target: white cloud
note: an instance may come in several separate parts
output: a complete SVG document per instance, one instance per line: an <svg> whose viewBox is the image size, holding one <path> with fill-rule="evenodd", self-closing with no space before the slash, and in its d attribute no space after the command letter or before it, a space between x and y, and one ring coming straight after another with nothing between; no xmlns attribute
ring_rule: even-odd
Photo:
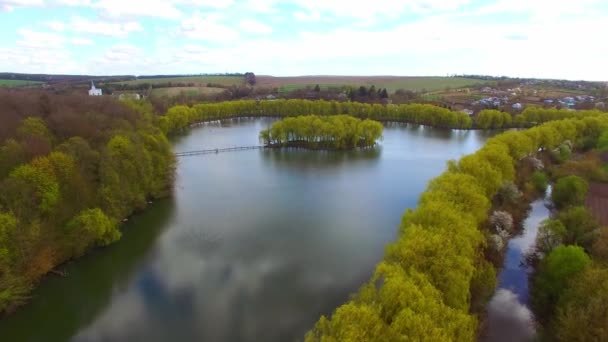
<svg viewBox="0 0 608 342"><path fill-rule="evenodd" d="M200 7L205 7L219 9L224 9L229 7L234 4L234 0L175 0L167 2L172 2L176 4L183 5L195 6Z"/></svg>
<svg viewBox="0 0 608 342"><path fill-rule="evenodd" d="M62 49L66 40L65 38L59 35L51 33L33 31L28 29L20 29L18 32L21 37L21 39L17 41L17 45L24 47L42 49Z"/></svg>
<svg viewBox="0 0 608 342"><path fill-rule="evenodd" d="M246 19L242 21L241 21L239 25L242 30L247 33L262 34L269 34L273 32L273 28L270 26L260 22L250 19Z"/></svg>
<svg viewBox="0 0 608 342"><path fill-rule="evenodd" d="M65 29L66 24L60 21L49 21L51 22L47 22L46 25L48 27L52 30L58 32L63 32Z"/></svg>
<svg viewBox="0 0 608 342"><path fill-rule="evenodd" d="M74 17L68 24L69 28L75 32L109 36L116 37L126 37L129 33L142 31L143 27L136 21L117 22L104 21L102 20L92 21L88 19L80 17Z"/></svg>
<svg viewBox="0 0 608 342"><path fill-rule="evenodd" d="M140 58L143 54L142 50L135 46L127 44L120 44L112 47L108 50L105 53L102 57L97 59L99 63L106 67L111 67L116 65L133 63L135 59Z"/></svg>
<svg viewBox="0 0 608 342"><path fill-rule="evenodd" d="M318 11L314 11L309 13L307 13L303 11L298 11L294 13L294 18L300 21L319 21L321 20L321 16L319 12Z"/></svg>
<svg viewBox="0 0 608 342"><path fill-rule="evenodd" d="M143 16L146 17L153 17L169 19L176 19L180 17L181 13L174 5L171 1L153 0L147 0L143 3L138 1L112 0L98 0L90 6L99 10L104 17L113 18L130 18Z"/></svg>
<svg viewBox="0 0 608 342"><path fill-rule="evenodd" d="M3 11L12 11L15 7L30 6L40 6L44 5L44 0L0 0L0 10Z"/></svg>
<svg viewBox="0 0 608 342"><path fill-rule="evenodd" d="M55 0L56 3L60 5L75 6L90 6L91 4L91 0Z"/></svg>
<svg viewBox="0 0 608 342"><path fill-rule="evenodd" d="M223 17L215 15L202 16L200 12L196 12L193 16L182 21L180 28L178 32L181 36L191 39L220 42L230 42L236 40L238 37L238 33L234 30L227 26L223 25L217 22Z"/></svg>
<svg viewBox="0 0 608 342"><path fill-rule="evenodd" d="M94 45L94 41L90 40L92 39L83 38L79 38L78 37L70 39L70 42L74 45L85 46L90 45Z"/></svg>
<svg viewBox="0 0 608 342"><path fill-rule="evenodd" d="M279 12L276 7L280 0L246 0L243 4L243 8L246 10L258 13L262 13L271 14Z"/></svg>
<svg viewBox="0 0 608 342"><path fill-rule="evenodd" d="M427 13L432 12L453 11L468 3L471 0L386 0L364 1L338 0L329 1L323 0L295 0L296 4L305 9L310 13L329 13L337 17L351 17L367 21L371 21L380 16L383 16L395 18L406 12ZM299 17L304 17L300 13Z"/></svg>

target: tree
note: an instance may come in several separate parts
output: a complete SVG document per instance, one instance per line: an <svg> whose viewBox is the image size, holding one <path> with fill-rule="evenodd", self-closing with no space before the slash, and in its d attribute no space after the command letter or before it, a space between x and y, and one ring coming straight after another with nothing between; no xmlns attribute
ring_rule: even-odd
<svg viewBox="0 0 608 342"><path fill-rule="evenodd" d="M589 257L581 247L575 246L559 246L552 251L539 265L538 273L534 282L533 299L535 306L539 312L544 313L545 317L552 312L560 297L566 288L567 282L572 279L585 269L589 265L591 261Z"/></svg>
<svg viewBox="0 0 608 342"><path fill-rule="evenodd" d="M314 87L314 91L318 93L322 90L321 89L319 85L318 84Z"/></svg>
<svg viewBox="0 0 608 342"><path fill-rule="evenodd" d="M380 97L381 99L385 99L389 98L389 95L386 88L384 88L380 93Z"/></svg>
<svg viewBox="0 0 608 342"><path fill-rule="evenodd" d="M4 213L0 212L0 282L5 277L14 266L13 259L13 255L16 247L13 242L13 237L17 228L17 219L10 213Z"/></svg>
<svg viewBox="0 0 608 342"><path fill-rule="evenodd" d="M531 180L532 184L533 184L535 189L540 193L545 193L546 190L548 186L548 181L547 177L545 173L540 171L535 171L532 175Z"/></svg>
<svg viewBox="0 0 608 342"><path fill-rule="evenodd" d="M45 214L50 214L59 200L60 196L59 185L55 176L51 170L43 168L40 164L35 165L30 163L20 166L11 172L9 176L3 184L4 191L0 195L0 199L4 203L5 207L10 209L20 220L31 221L36 219Z"/></svg>
<svg viewBox="0 0 608 342"><path fill-rule="evenodd" d="M82 211L69 222L66 228L70 238L73 250L72 255L77 256L82 255L86 250L92 246L105 246L119 239L121 234L117 227L116 223L103 213L102 209L96 208Z"/></svg>
<svg viewBox="0 0 608 342"><path fill-rule="evenodd" d="M252 72L246 72L244 76L245 78L245 82L250 85L253 86L257 83L255 74Z"/></svg>
<svg viewBox="0 0 608 342"><path fill-rule="evenodd" d="M556 317L551 325L552 329L557 340L562 341L608 341L608 269L593 267L584 271L573 280L571 285L564 292L563 297L558 304Z"/></svg>
<svg viewBox="0 0 608 342"><path fill-rule="evenodd" d="M558 218L563 224L565 228L565 234L563 237L564 244L576 244L590 250L599 230L599 225L591 213L589 213L585 207L580 206L569 208L559 213Z"/></svg>
<svg viewBox="0 0 608 342"><path fill-rule="evenodd" d="M583 204L589 188L588 183L583 179L577 176L566 176L568 177L563 177L558 180L552 192L552 199L555 205L559 208L563 208L569 206L574 206Z"/></svg>
<svg viewBox="0 0 608 342"><path fill-rule="evenodd" d="M536 247L538 251L546 255L550 253L553 249L561 245L566 235L566 228L563 223L559 220L553 219L547 219L542 222L540 226L536 241Z"/></svg>

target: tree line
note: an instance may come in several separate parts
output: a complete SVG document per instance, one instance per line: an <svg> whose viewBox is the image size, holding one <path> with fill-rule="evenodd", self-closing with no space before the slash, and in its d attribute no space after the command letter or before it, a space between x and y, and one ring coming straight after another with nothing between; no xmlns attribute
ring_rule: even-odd
<svg viewBox="0 0 608 342"><path fill-rule="evenodd" d="M191 123L236 117L248 117L271 116L284 117L314 114L321 116L345 114L362 119L368 119L380 121L397 121L442 128L463 129L479 128L484 129L525 128L550 121L571 118L598 117L606 114L598 110L578 111L573 111L532 107L527 108L520 114L513 117L511 114L495 110L485 110L479 113L475 120L465 113L453 111L444 108L426 104L410 104L392 105L370 104L355 102L344 102L320 100L316 101L296 99L264 101L243 100L214 103L204 103L191 106L180 105L169 108L165 116L161 118L161 128L166 132L171 130L187 128Z"/></svg>
<svg viewBox="0 0 608 342"><path fill-rule="evenodd" d="M486 229L491 202L505 183L512 182L516 177L515 164L521 160L538 152L539 148L554 149L567 140L573 141L586 136L595 136L608 127L608 117L586 117L552 122L523 131L509 131L492 138L477 152L449 165L448 170L432 181L422 195L415 210L407 210L402 220L398 238L387 247L384 258L377 266L373 276L349 301L336 309L330 318L322 316L306 337L306 341L385 341L408 340L451 341L473 341L477 338L478 319L471 309L472 296L479 292L492 293L496 282L496 272L492 264L485 259L483 250L491 241L492 234Z"/></svg>
<svg viewBox="0 0 608 342"><path fill-rule="evenodd" d="M0 148L0 254L0 314L10 311L27 299L30 290L42 276L63 262L81 255L91 248L106 245L120 238L119 223L135 210L143 209L151 198L159 198L169 194L173 180L174 157L165 134L157 126L157 117L151 113L151 106L143 103L127 102L122 103L110 98L75 97L28 93L27 101L14 93L2 92L0 98L0 120L10 124L11 129L3 130Z"/></svg>
<svg viewBox="0 0 608 342"><path fill-rule="evenodd" d="M376 141L382 137L383 125L376 121L359 119L346 115L337 115L321 117L316 115L308 115L306 116L291 117L274 123L268 129L260 131L260 139L265 145L272 146L301 146L314 149L321 148L344 149L351 149L357 147L367 147L375 145Z"/></svg>
<svg viewBox="0 0 608 342"><path fill-rule="evenodd" d="M390 105L370 104L350 102L326 101L322 100L316 101L294 99L292 100L283 100L265 101L245 100L215 103L198 104L191 106L176 106L169 108L165 116L161 118L161 128L165 131L187 128L191 123L229 118L240 116L245 117L273 116L282 117L308 115L312 114L323 116L344 114L363 119L398 121L445 128L466 129L471 127L472 122L469 116L464 113L451 111L447 109L430 105L420 104Z"/></svg>

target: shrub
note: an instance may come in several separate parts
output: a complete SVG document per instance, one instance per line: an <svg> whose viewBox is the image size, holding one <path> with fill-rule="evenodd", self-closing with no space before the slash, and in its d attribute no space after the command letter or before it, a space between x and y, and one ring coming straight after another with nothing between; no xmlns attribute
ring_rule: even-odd
<svg viewBox="0 0 608 342"><path fill-rule="evenodd" d="M503 183L502 187L500 188L499 195L503 203L511 203L511 204L515 203L521 199L522 195L522 194L517 187L512 181L508 181L508 182Z"/></svg>
<svg viewBox="0 0 608 342"><path fill-rule="evenodd" d="M511 214L507 212L503 211L494 211L490 218L490 222L495 229L498 234L501 235L506 234L502 232L508 233L512 231L513 227L513 218Z"/></svg>
<svg viewBox="0 0 608 342"><path fill-rule="evenodd" d="M535 190L539 192L540 193L545 193L548 186L548 179L545 173L540 171L536 171L532 174L531 181L534 186Z"/></svg>

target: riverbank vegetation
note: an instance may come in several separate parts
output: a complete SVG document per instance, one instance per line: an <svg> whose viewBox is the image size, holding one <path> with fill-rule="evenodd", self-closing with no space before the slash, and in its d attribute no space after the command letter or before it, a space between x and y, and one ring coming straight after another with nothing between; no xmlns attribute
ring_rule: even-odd
<svg viewBox="0 0 608 342"><path fill-rule="evenodd" d="M151 198L159 198L169 194L172 184L174 159L168 139L156 126L156 119L149 110L150 106L140 103L122 103L110 98L103 98L41 95L22 98L10 93L0 93L0 119L3 123L0 138L0 268L0 314L8 312L26 299L33 285L44 275L63 262L83 254L92 247L107 245L120 238L119 223L134 211L143 209Z"/></svg>
<svg viewBox="0 0 608 342"><path fill-rule="evenodd" d="M541 326L541 340L554 341L601 341L608 340L608 295L608 236L605 217L607 198L600 190L607 186L608 176L605 165L608 160L604 160L600 157L606 150L605 142L608 138L608 130L601 134L597 131L580 139L574 145L571 158L567 160L556 158L557 163L547 171L556 184L552 196L557 210L550 219L542 223L537 240L537 268L533 278L532 303ZM553 153L559 155L559 150L555 149Z"/></svg>
<svg viewBox="0 0 608 342"><path fill-rule="evenodd" d="M384 126L377 121L367 120L362 120L346 115L338 115L321 117L313 115L288 118L274 123L269 128L260 132L260 139L266 146L275 147L294 146L315 149L351 149L357 147L369 147L375 145L377 140L381 139Z"/></svg>
<svg viewBox="0 0 608 342"><path fill-rule="evenodd" d="M509 131L491 139L479 151L456 162L451 162L447 171L430 183L427 191L423 193L416 209L407 211L403 218L398 239L387 247L385 256L368 282L345 304L336 309L330 318L322 317L306 336L306 341L417 340L450 341L471 341L476 338L478 319L471 311L471 299L479 289L494 289L496 272L484 256L483 250L494 242L492 236L497 234L486 229L491 203L504 184L515 180L515 164L523 159L536 154L539 149L553 150L563 142L590 136L599 136L600 132L608 127L608 117L587 117L552 122L520 132ZM574 269L581 263L575 263Z"/></svg>

